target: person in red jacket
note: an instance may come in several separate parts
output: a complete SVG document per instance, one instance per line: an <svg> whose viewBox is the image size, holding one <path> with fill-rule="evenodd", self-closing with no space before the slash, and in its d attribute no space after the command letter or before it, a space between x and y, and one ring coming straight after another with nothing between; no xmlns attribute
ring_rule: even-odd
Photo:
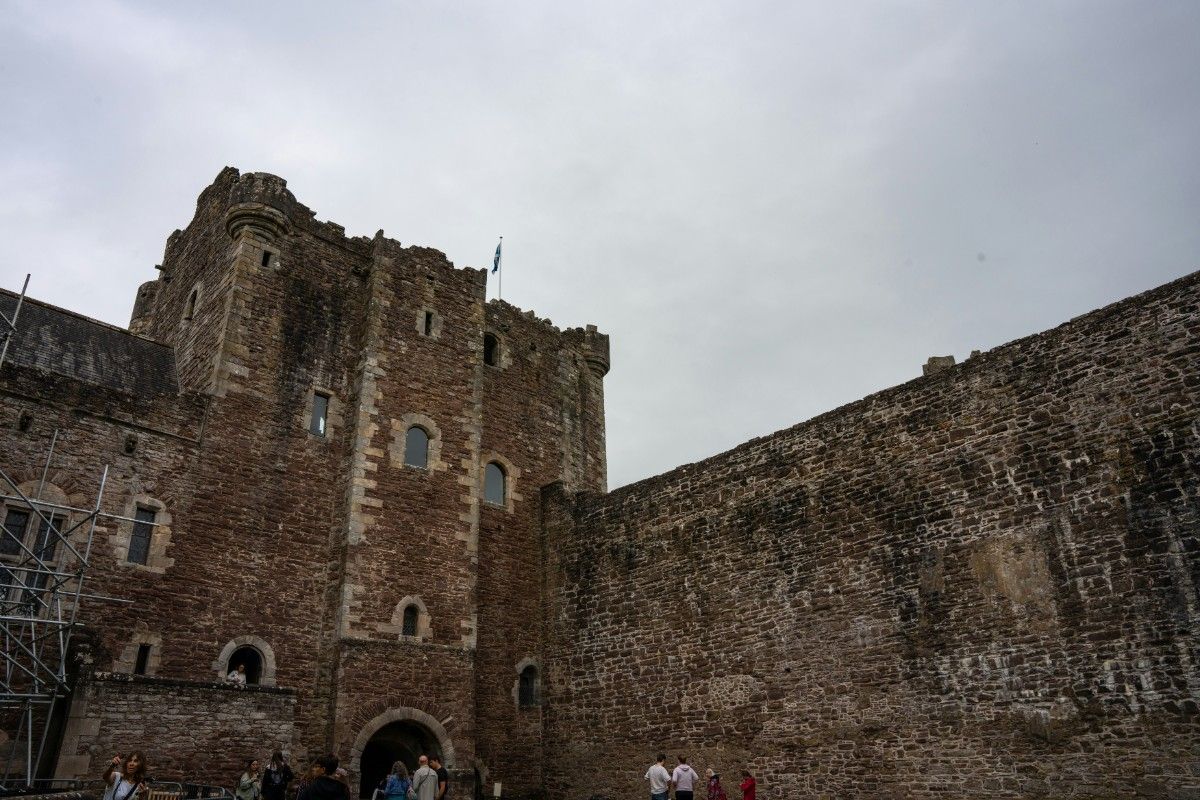
<svg viewBox="0 0 1200 800"><path fill-rule="evenodd" d="M756 781L749 771L743 770L742 773L743 779L740 785L743 795L743 800L756 800Z"/></svg>

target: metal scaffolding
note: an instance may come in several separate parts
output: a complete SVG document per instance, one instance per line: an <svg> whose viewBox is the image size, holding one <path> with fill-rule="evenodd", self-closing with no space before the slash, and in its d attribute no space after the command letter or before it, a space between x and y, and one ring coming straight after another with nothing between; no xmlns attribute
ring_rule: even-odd
<svg viewBox="0 0 1200 800"><path fill-rule="evenodd" d="M109 466L100 471L94 502L87 507L74 507L42 499L60 433L55 428L35 491L23 490L15 478L0 465L0 501L5 509L0 529L0 635L3 663L0 669L0 717L9 736L0 789L33 788L57 745L49 741L56 711L70 694L68 659L81 599L130 602L83 593L97 521L101 517L131 524L137 520L101 512ZM4 342L0 354L0 368L8 354L29 280L28 275L11 317L1 312Z"/></svg>

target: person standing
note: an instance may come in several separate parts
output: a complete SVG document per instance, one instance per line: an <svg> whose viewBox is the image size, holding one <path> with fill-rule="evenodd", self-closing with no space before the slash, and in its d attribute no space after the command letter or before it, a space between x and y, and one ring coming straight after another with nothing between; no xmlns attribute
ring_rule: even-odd
<svg viewBox="0 0 1200 800"><path fill-rule="evenodd" d="M436 772L438 780L438 786L436 800L445 800L448 794L449 784L449 774L443 765L440 756L435 755L430 758L430 766Z"/></svg>
<svg viewBox="0 0 1200 800"><path fill-rule="evenodd" d="M743 795L743 800L756 800L756 783L755 779L749 771L743 769L742 773L743 779L740 785Z"/></svg>
<svg viewBox="0 0 1200 800"><path fill-rule="evenodd" d="M707 800L727 800L727 795L720 782L719 774L710 768L706 770L707 784Z"/></svg>
<svg viewBox="0 0 1200 800"><path fill-rule="evenodd" d="M134 800L135 796L140 793L144 799L148 792L145 782L146 760L141 750L134 750L126 760L120 755L115 755L102 776L106 785L103 800Z"/></svg>
<svg viewBox="0 0 1200 800"><path fill-rule="evenodd" d="M259 800L261 796L261 783L259 774L260 764L258 760L252 758L247 761L244 771L239 780L237 788L234 793L237 800Z"/></svg>
<svg viewBox="0 0 1200 800"><path fill-rule="evenodd" d="M263 800L284 800L288 786L295 776L290 767L286 762L281 751L276 750L273 754L264 772L261 787Z"/></svg>
<svg viewBox="0 0 1200 800"><path fill-rule="evenodd" d="M247 683L247 679L244 664L239 663L225 678L228 683L244 687Z"/></svg>
<svg viewBox="0 0 1200 800"><path fill-rule="evenodd" d="M694 794L694 786L699 778L697 774L687 762L686 756L679 755L678 764L671 776L671 782L675 790L675 800L693 800Z"/></svg>
<svg viewBox="0 0 1200 800"><path fill-rule="evenodd" d="M425 754L419 757L419 767L413 775L413 788L417 796L417 800L436 800L438 787L438 775L429 765L429 759Z"/></svg>
<svg viewBox="0 0 1200 800"><path fill-rule="evenodd" d="M339 763L338 758L331 753L317 758L312 772L315 776L303 789L297 796L297 800L345 800L348 796L348 785L339 780L336 775Z"/></svg>
<svg viewBox="0 0 1200 800"><path fill-rule="evenodd" d="M667 800L671 781L671 776L665 768L664 763L666 756L662 753L658 753L655 764L649 767L644 777L650 783L650 794L651 800Z"/></svg>
<svg viewBox="0 0 1200 800"><path fill-rule="evenodd" d="M392 773L388 776L384 789L384 794L390 800L407 800L407 793L412 784L407 768L402 761L398 760L393 763Z"/></svg>

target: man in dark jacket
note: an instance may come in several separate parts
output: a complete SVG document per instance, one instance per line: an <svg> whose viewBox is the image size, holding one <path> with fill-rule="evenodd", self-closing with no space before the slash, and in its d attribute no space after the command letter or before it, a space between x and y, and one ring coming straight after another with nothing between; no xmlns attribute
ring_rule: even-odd
<svg viewBox="0 0 1200 800"><path fill-rule="evenodd" d="M317 758L315 762L321 774L310 783L299 793L297 800L349 800L349 791L346 783L337 779L336 774L339 763L338 758L331 753Z"/></svg>

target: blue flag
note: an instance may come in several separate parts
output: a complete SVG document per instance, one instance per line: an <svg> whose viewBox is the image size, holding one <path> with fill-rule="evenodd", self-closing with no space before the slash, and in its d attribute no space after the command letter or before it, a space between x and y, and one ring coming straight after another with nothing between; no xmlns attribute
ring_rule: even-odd
<svg viewBox="0 0 1200 800"><path fill-rule="evenodd" d="M492 274L496 273L499 269L501 260L501 249L502 241L496 245L498 246L495 251Z"/></svg>

